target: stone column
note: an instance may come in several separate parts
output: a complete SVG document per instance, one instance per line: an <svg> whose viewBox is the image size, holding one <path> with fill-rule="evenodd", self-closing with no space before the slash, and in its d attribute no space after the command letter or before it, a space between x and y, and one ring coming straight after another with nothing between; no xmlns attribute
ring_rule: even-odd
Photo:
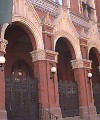
<svg viewBox="0 0 100 120"><path fill-rule="evenodd" d="M72 61L72 66L74 71L75 79L78 83L79 87L78 85L79 95L79 104L80 108L79 106L80 112L80 118L84 120L97 120L97 118L96 109L94 105L93 94L92 85L92 81L88 78L88 74L91 70L91 62L90 60L82 59L80 60L72 60L71 63Z"/></svg>
<svg viewBox="0 0 100 120"><path fill-rule="evenodd" d="M0 120L7 120L7 114L5 108L5 80L4 75L4 71L3 69L2 71L0 67ZM7 43L8 42L4 39L0 38L0 56L4 56Z"/></svg>
<svg viewBox="0 0 100 120"><path fill-rule="evenodd" d="M55 73L54 79L50 79L50 70L52 66L55 66L56 68L57 58L57 54L59 54L55 52L50 50L36 50L31 52L33 64L34 64L34 77L37 77L39 81L39 100L42 105L43 108L49 110L49 112L50 112L57 116L61 117L61 111L59 107L59 98L58 87L57 74Z"/></svg>

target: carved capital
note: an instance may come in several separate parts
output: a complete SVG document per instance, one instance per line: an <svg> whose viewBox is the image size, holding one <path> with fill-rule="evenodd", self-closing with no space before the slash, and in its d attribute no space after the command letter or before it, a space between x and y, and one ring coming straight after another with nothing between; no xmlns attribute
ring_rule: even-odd
<svg viewBox="0 0 100 120"><path fill-rule="evenodd" d="M80 68L82 68L91 69L91 65L92 61L85 59L82 59L78 60L71 60L71 64L73 69Z"/></svg>
<svg viewBox="0 0 100 120"><path fill-rule="evenodd" d="M57 59L58 53L53 51L47 50L37 50L30 52L30 53L32 57L32 62L34 62L44 60L55 62L57 62Z"/></svg>
<svg viewBox="0 0 100 120"><path fill-rule="evenodd" d="M44 50L37 50L30 52L30 53L32 57L32 62L38 61L41 60L45 60L46 58L46 56Z"/></svg>
<svg viewBox="0 0 100 120"><path fill-rule="evenodd" d="M0 38L0 52L6 53L6 46L8 43L8 41L4 39Z"/></svg>

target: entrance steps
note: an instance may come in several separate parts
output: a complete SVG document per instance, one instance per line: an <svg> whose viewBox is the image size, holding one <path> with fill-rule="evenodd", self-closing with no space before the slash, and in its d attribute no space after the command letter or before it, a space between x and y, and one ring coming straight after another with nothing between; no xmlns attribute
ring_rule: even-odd
<svg viewBox="0 0 100 120"><path fill-rule="evenodd" d="M78 117L80 116L75 116L77 117L69 117L57 119L60 120L83 120Z"/></svg>

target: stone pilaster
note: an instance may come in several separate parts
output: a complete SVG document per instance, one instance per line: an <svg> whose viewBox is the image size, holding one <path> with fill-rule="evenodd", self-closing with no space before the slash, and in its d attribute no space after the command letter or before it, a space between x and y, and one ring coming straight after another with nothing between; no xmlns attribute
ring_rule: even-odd
<svg viewBox="0 0 100 120"><path fill-rule="evenodd" d="M78 85L79 93L79 101L80 109L79 107L80 111L80 118L84 120L97 120L96 108L95 108L94 104L93 95L92 86L92 82L88 77L88 73L91 72L91 63L93 63L89 60L85 59L80 59L82 60L73 60L71 61L72 65L73 70L74 68L74 73L75 79L78 83L79 87Z"/></svg>
<svg viewBox="0 0 100 120"><path fill-rule="evenodd" d="M54 48L53 42L54 44L53 37L53 26L54 28L52 21L51 21L49 13L48 12L46 16L41 18L42 29L42 33L44 42L44 48L47 50L53 50Z"/></svg>
<svg viewBox="0 0 100 120"><path fill-rule="evenodd" d="M59 97L58 88L57 73L55 73L54 78L55 79L50 79L50 77L51 71L50 71L52 66L56 67L57 59L57 57L58 53L50 50L35 50L37 51L32 51L31 53L32 59L32 61L34 65L34 69L35 73L34 72L34 77L37 77L39 81L39 100L42 105L42 107L50 112L55 115L61 117L61 111L59 105Z"/></svg>
<svg viewBox="0 0 100 120"><path fill-rule="evenodd" d="M7 114L5 108L5 81L4 83L5 80L4 75L4 71L1 70L1 67L0 69L0 120L7 120ZM0 56L4 56L5 52L6 52L5 49L6 49L7 41L4 39L0 38Z"/></svg>

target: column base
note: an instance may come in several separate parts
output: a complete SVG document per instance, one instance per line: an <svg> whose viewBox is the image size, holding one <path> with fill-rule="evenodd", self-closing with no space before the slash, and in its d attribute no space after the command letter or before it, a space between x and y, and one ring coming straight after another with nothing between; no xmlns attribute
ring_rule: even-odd
<svg viewBox="0 0 100 120"><path fill-rule="evenodd" d="M98 119L95 106L92 104L91 105L83 107L80 107L80 118L84 120L98 120Z"/></svg>
<svg viewBox="0 0 100 120"><path fill-rule="evenodd" d="M0 110L0 120L7 120L7 114L6 110Z"/></svg>
<svg viewBox="0 0 100 120"><path fill-rule="evenodd" d="M51 113L59 118L62 118L61 109L59 108L50 108L50 113Z"/></svg>

